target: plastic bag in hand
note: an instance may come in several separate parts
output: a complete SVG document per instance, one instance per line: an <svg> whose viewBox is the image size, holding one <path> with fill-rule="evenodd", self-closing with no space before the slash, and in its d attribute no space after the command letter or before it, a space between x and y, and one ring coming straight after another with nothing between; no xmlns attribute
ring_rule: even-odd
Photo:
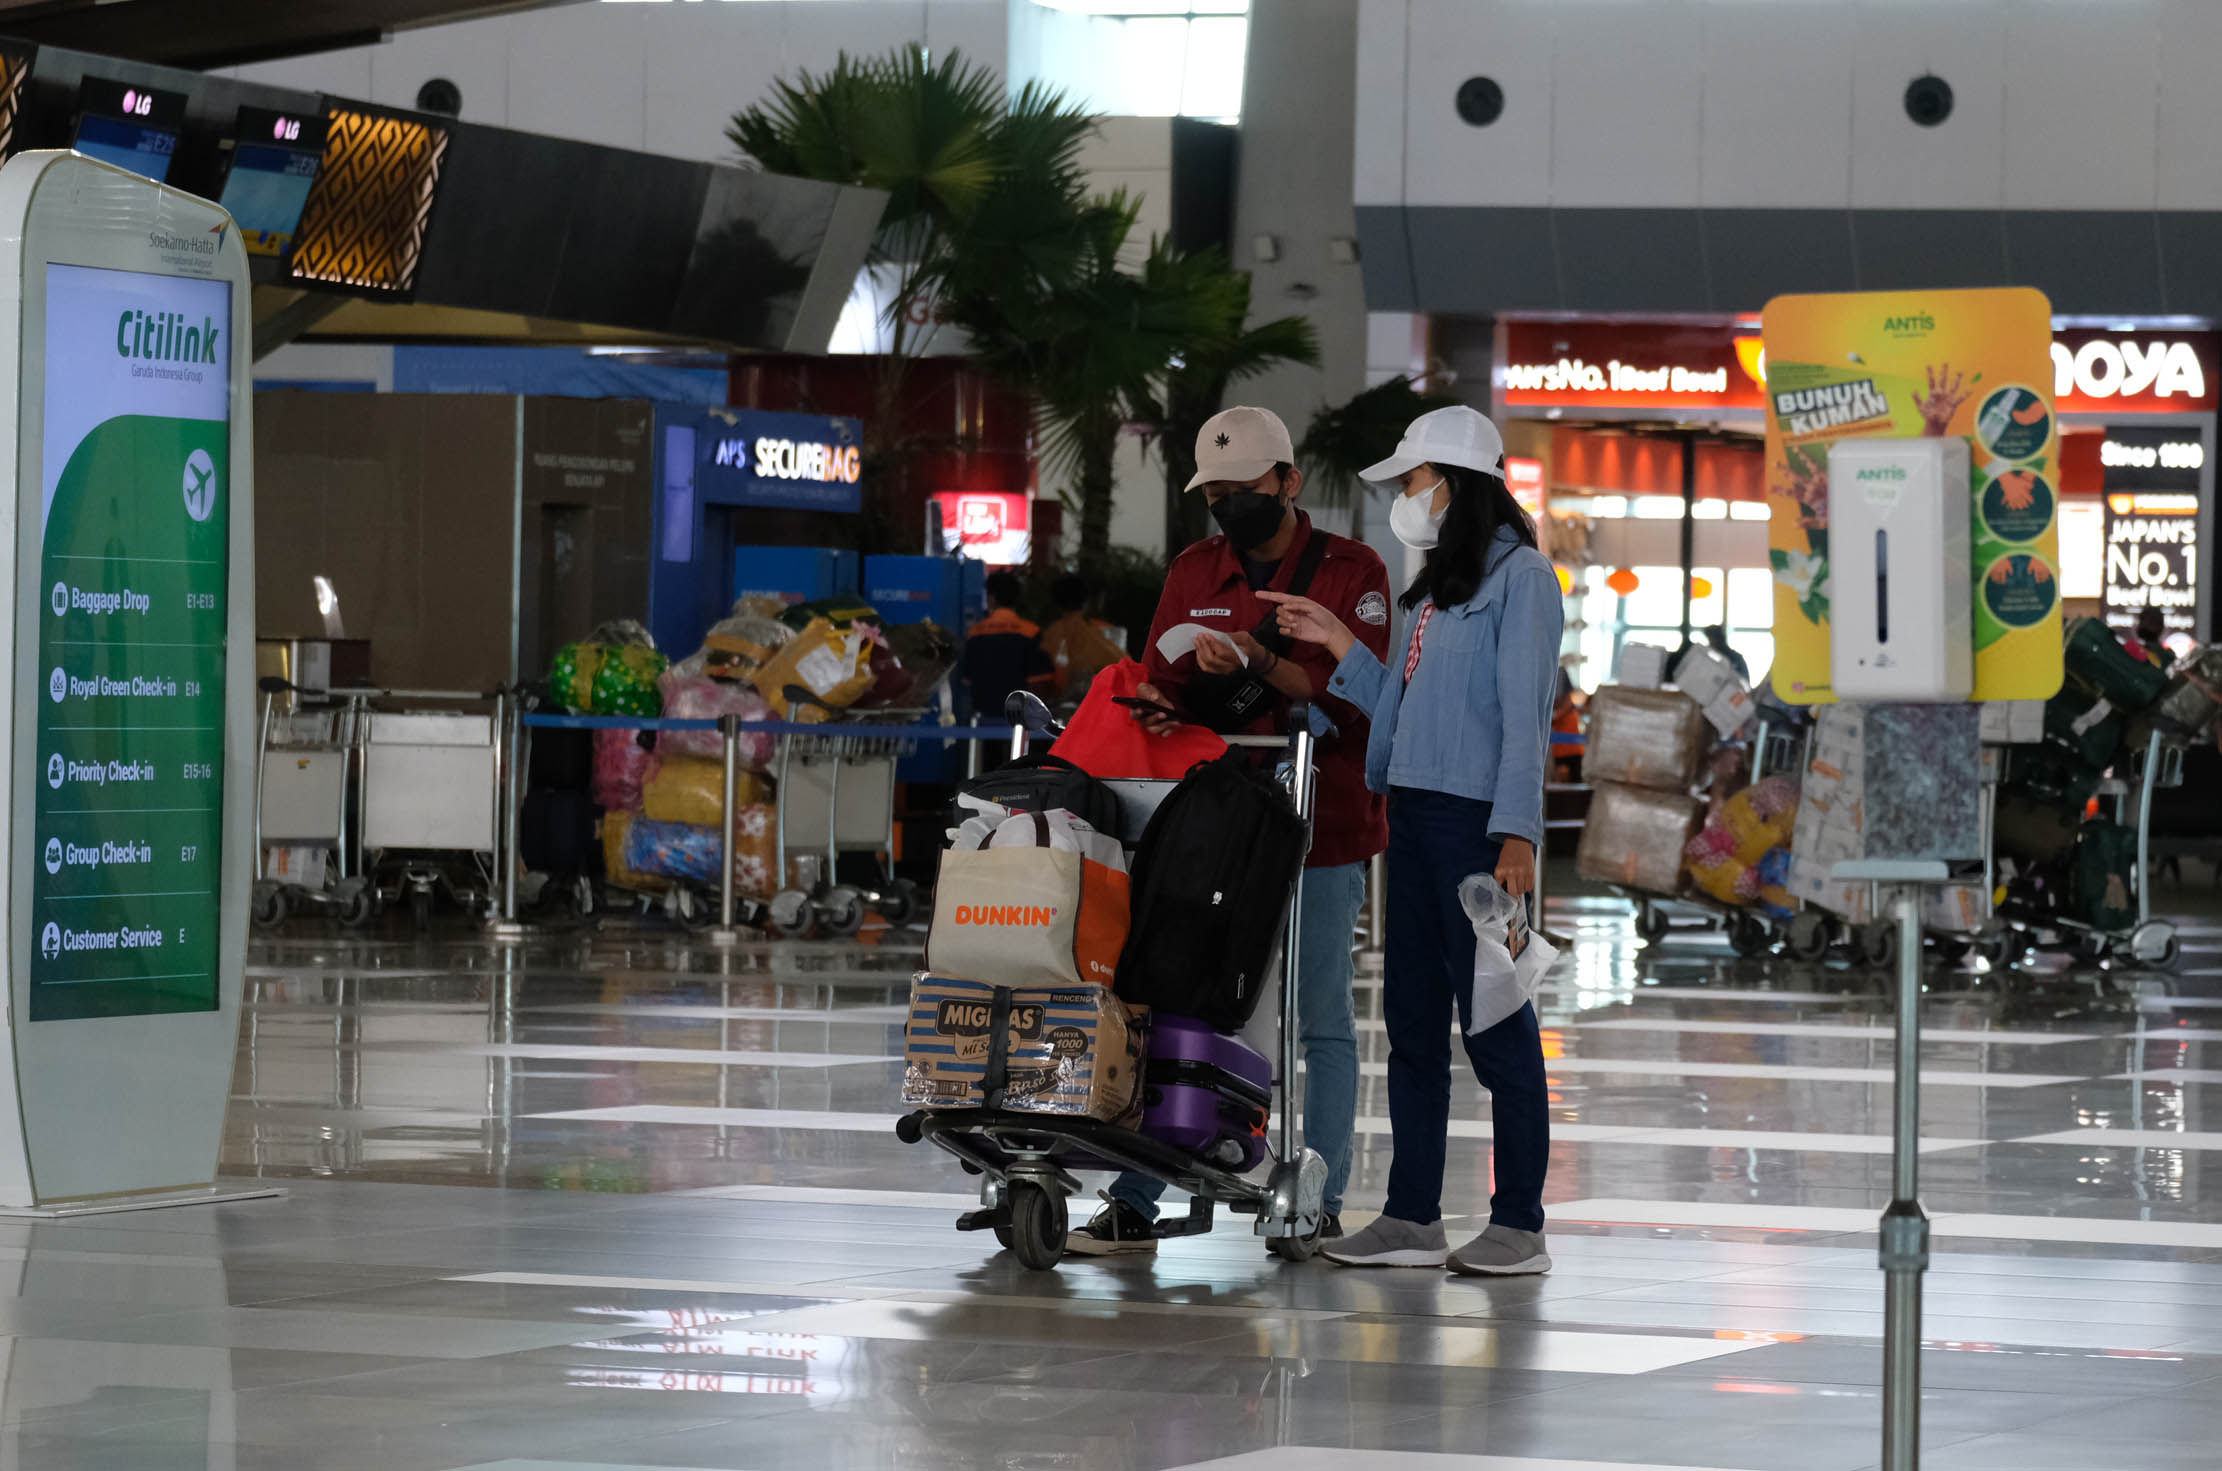
<svg viewBox="0 0 2222 1471"><path fill-rule="evenodd" d="M1476 943L1472 994L1466 1031L1470 1035L1482 1032L1507 1019L1532 1002L1546 973L1558 952L1527 925L1523 903L1504 892L1490 873L1475 873L1463 879L1458 890L1460 902L1474 928Z"/></svg>

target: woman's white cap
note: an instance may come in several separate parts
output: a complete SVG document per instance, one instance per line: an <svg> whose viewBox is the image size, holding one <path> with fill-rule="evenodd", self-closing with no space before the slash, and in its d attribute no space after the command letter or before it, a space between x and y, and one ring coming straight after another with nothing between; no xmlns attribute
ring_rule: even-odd
<svg viewBox="0 0 2222 1471"><path fill-rule="evenodd" d="M1360 472L1360 479L1377 484L1391 484L1420 463L1447 464L1501 475L1505 444L1495 423L1471 407L1457 405L1429 411L1411 422L1393 454Z"/></svg>

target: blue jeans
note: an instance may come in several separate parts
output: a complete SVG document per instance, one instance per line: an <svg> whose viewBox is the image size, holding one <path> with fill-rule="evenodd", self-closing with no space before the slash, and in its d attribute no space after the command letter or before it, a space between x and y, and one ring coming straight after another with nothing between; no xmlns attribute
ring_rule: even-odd
<svg viewBox="0 0 2222 1471"><path fill-rule="evenodd" d="M1357 1098L1358 1066L1352 987L1352 943L1363 898L1367 863L1304 869L1299 897L1298 1025L1306 1071L1302 1111L1304 1144L1322 1155L1328 1167L1324 1204L1329 1213L1339 1213L1350 1169ZM1153 1220L1167 1185L1147 1175L1126 1172L1115 1181L1109 1193ZM1263 1023L1277 1014L1278 990L1259 1008L1258 1021L1244 1031L1244 1040L1278 1062L1278 1042ZM1284 1086L1284 1098L1294 1089Z"/></svg>
<svg viewBox="0 0 2222 1471"><path fill-rule="evenodd" d="M1389 1038L1388 1087L1394 1150L1384 1214L1424 1226L1439 1219L1451 1091L1449 1030L1455 1014L1468 1058L1492 1101L1494 1145L1491 1222L1531 1233L1543 1229L1542 1195L1549 1160L1548 1089L1536 1015L1532 1004L1477 1036L1463 1032L1471 1001L1475 935L1456 893L1464 876L1495 870L1501 844L1489 836L1490 803L1443 793L1402 787L1390 791L1384 1013Z"/></svg>

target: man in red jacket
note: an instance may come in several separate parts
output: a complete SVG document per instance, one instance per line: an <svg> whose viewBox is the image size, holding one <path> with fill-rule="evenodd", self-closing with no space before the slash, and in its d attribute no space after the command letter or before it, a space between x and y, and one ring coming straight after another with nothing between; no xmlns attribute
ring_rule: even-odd
<svg viewBox="0 0 2222 1471"><path fill-rule="evenodd" d="M1237 406L1212 417L1198 435L1192 491L1202 491L1220 531L1175 558L1152 623L1145 663L1150 681L1138 693L1222 731L1283 732L1291 704L1306 703L1323 738L1317 749L1313 839L1299 898L1298 1020L1307 1076L1303 1097L1304 1141L1328 1162L1323 1235L1340 1236L1339 1211L1351 1164L1358 1076L1350 952L1369 862L1388 842L1384 800L1364 786L1367 715L1326 691L1336 663L1321 645L1281 640L1271 606L1255 598L1258 591L1301 592L1333 610L1379 658L1387 659L1390 598L1386 567L1369 546L1317 529L1295 505L1304 483L1285 424L1267 409ZM1105 1209L1068 1239L1068 1249L1084 1256L1154 1252L1153 1225L1163 1184L1143 1175L1122 1175L1112 1186ZM1169 716L1139 715L1153 729L1171 726ZM1294 1099L1293 1080L1284 1078L1284 1099Z"/></svg>

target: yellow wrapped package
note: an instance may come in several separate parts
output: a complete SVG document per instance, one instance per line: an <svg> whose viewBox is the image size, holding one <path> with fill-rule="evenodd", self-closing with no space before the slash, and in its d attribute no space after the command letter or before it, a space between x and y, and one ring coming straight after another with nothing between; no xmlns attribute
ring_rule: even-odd
<svg viewBox="0 0 2222 1471"><path fill-rule="evenodd" d="M872 686L873 676L868 655L873 632L867 624L838 627L826 618L813 618L794 639L776 652L752 677L757 689L780 718L813 724L828 719L827 711L844 709ZM787 693L790 686L806 691L810 699L790 703Z"/></svg>
<svg viewBox="0 0 2222 1471"><path fill-rule="evenodd" d="M722 818L723 761L683 755L661 755L643 787L643 814L652 820L716 827ZM737 809L765 802L768 784L760 775L744 769L736 772L735 805Z"/></svg>
<svg viewBox="0 0 2222 1471"><path fill-rule="evenodd" d="M626 835L638 814L625 811L612 811L602 819L601 834L605 859L605 876L612 885L633 892L659 895L669 890L672 882L669 878L651 875L628 868L625 862Z"/></svg>
<svg viewBox="0 0 2222 1471"><path fill-rule="evenodd" d="M1766 898L1768 885L1759 869L1770 850L1788 847L1793 835L1799 791L1796 778L1777 775L1731 796L1685 846L1685 870L1702 890L1725 903L1739 905Z"/></svg>

